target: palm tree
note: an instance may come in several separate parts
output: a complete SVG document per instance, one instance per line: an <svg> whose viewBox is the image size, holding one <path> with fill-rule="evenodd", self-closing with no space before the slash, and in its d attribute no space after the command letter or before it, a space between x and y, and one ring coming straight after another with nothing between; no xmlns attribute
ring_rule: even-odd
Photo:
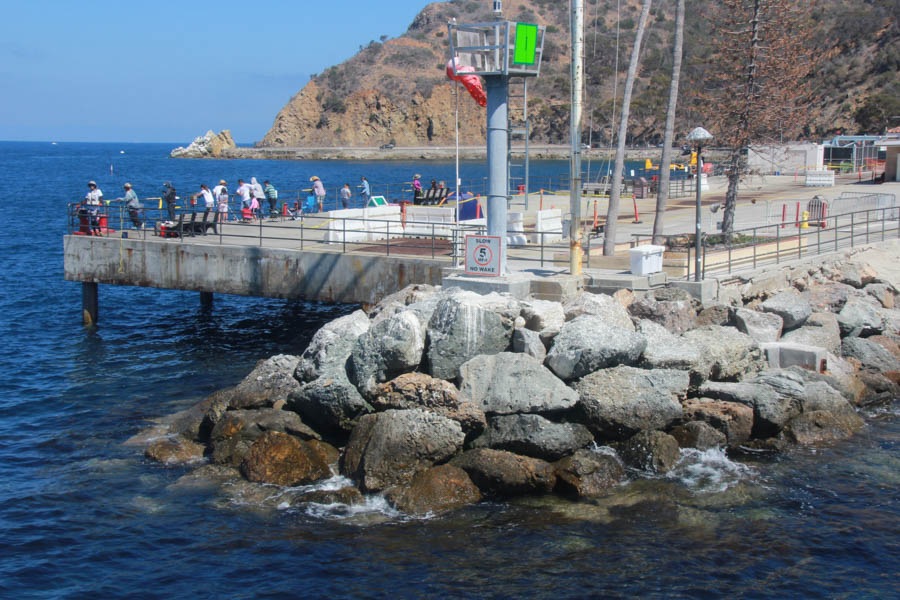
<svg viewBox="0 0 900 600"><path fill-rule="evenodd" d="M674 128L683 50L683 42L685 7L685 0L678 0L676 12L672 71L662 153L659 165L659 179L656 208L653 230L653 244L659 244L663 242L664 216L669 194L671 151L674 134Z"/></svg>
<svg viewBox="0 0 900 600"><path fill-rule="evenodd" d="M604 256L612 256L615 251L615 239L617 219L619 210L620 188L624 164L625 146L632 91L639 63L640 48L651 6L653 0L644 0L627 73L618 136L614 170L607 214L603 252Z"/></svg>

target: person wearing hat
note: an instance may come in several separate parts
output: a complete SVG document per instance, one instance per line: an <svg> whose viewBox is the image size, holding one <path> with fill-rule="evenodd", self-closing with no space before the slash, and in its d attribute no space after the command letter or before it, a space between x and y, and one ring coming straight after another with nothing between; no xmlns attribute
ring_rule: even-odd
<svg viewBox="0 0 900 600"><path fill-rule="evenodd" d="M140 211L143 207L139 200L130 183L125 183L123 187L125 191L125 194L123 199L128 210L129 216L135 229L142 229L142 224Z"/></svg>
<svg viewBox="0 0 900 600"><path fill-rule="evenodd" d="M227 182L223 179L221 179L218 184L212 190L212 194L217 201L220 195L224 190L227 194Z"/></svg>
<svg viewBox="0 0 900 600"><path fill-rule="evenodd" d="M94 181L88 181L89 192L85 196L84 203L90 216L91 229L92 235L101 235L100 223L99 219L100 213L100 207L103 201L103 196L102 192Z"/></svg>
<svg viewBox="0 0 900 600"><path fill-rule="evenodd" d="M419 174L415 174L413 178L414 202L414 204L418 204L421 199L422 195L422 188L420 180L421 176Z"/></svg>
<svg viewBox="0 0 900 600"><path fill-rule="evenodd" d="M169 181L164 182L164 187L162 191L162 197L166 204L168 220L174 223L175 221L175 210L177 198L175 189Z"/></svg>
<svg viewBox="0 0 900 600"><path fill-rule="evenodd" d="M316 199L317 203L319 212L322 212L326 195L324 186L319 177L315 176L311 176L310 181L314 183L312 189Z"/></svg>

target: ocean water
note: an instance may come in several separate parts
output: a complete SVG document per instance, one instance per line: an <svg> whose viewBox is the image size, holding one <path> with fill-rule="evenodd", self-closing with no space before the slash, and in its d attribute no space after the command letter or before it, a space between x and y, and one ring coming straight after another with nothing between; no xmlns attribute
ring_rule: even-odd
<svg viewBox="0 0 900 600"><path fill-rule="evenodd" d="M452 181L453 164L167 160L170 145L138 144L0 143L0 170L8 179L7 219L0 231L0 328L3 377L0 402L0 598L178 598L407 597L540 598L641 597L678 598L897 597L900 574L900 404L867 413L867 429L849 441L775 457L729 456L721 452L685 452L679 467L665 478L636 473L610 497L592 503L573 503L550 497L480 504L446 516L418 519L399 514L374 496L362 507L324 506L291 507L280 489L260 496L237 486L217 489L178 482L191 469L148 462L137 448L122 443L160 418L187 407L214 390L240 381L259 359L279 352L300 353L317 327L354 308L217 295L213 310L202 311L197 294L100 286L100 326L89 330L80 325L80 285L62 280L62 245L66 203L83 197L86 180L95 179L108 197L115 197L127 179L142 197L156 195L163 180L171 179L180 191L223 178L271 178L281 189L297 189L314 173L329 183L345 180L353 184L365 173L374 184L408 181L411 173ZM481 164L464 164L462 177L477 181L485 175ZM565 163L538 163L535 169L548 176L565 172Z"/></svg>

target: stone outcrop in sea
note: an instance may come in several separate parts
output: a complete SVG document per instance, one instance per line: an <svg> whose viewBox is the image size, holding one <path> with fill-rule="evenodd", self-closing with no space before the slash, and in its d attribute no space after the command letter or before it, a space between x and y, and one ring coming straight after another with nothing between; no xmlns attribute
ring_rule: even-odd
<svg viewBox="0 0 900 600"><path fill-rule="evenodd" d="M215 134L212 130L208 130L204 135L196 137L187 147L177 147L170 152L170 158L218 158L222 156L225 150L235 148L236 144L232 138L230 130L221 130L220 134Z"/></svg>
<svg viewBox="0 0 900 600"><path fill-rule="evenodd" d="M866 426L859 409L894 401L900 394L900 311L893 309L897 291L868 267L851 261L829 263L742 282L720 296L729 302L704 306L679 291L659 291L640 298L583 293L563 304L421 285L409 286L366 311L357 311L321 327L301 356L279 355L263 361L237 386L219 391L155 429L145 456L169 464L208 463L186 477L226 481L254 496L254 486L284 486L282 501L291 505L312 502L360 503L366 494L380 494L397 509L410 514L432 514L486 499L552 493L576 499L602 496L625 480L672 471L686 448L723 448L732 453L784 452L796 446L828 443L851 436ZM787 350L825 357L825 371L779 363ZM314 491L291 488L326 481L339 483Z"/></svg>

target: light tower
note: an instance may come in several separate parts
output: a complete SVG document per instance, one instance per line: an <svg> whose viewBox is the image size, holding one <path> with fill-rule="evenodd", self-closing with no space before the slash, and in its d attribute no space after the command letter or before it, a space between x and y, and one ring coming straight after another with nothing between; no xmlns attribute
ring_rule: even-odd
<svg viewBox="0 0 900 600"><path fill-rule="evenodd" d="M508 180L508 102L510 77L535 77L539 75L543 45L544 27L533 24L505 21L502 17L502 1L493 0L493 12L497 20L490 23L463 24L452 22L448 24L451 60L455 74L476 75L484 77L486 97L488 187L486 212L488 236L500 237L500 263L498 275L506 275Z"/></svg>

